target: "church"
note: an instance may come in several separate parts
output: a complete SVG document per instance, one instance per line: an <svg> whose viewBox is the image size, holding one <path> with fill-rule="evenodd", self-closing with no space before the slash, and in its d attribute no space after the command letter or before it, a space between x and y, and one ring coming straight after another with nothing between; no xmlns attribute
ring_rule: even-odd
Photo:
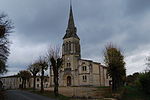
<svg viewBox="0 0 150 100"><path fill-rule="evenodd" d="M82 59L81 56L80 38L79 37L77 34L77 29L75 25L73 14L72 6L70 3L70 8L68 24L66 31L66 33L63 38L62 50L62 54L63 64L61 68L59 70L59 86L109 86L111 82L111 78L108 76L107 71L107 67L102 65L100 64L102 63L95 62L91 60ZM53 81L53 77L52 72L50 72L50 84L51 86L54 85ZM49 70L51 71L53 70Z"/></svg>

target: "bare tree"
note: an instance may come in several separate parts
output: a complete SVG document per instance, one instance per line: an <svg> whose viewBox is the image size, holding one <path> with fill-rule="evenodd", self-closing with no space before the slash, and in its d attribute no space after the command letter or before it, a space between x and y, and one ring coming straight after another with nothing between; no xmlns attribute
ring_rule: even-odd
<svg viewBox="0 0 150 100"><path fill-rule="evenodd" d="M43 82L44 78L44 73L46 69L47 71L48 67L48 63L46 57L42 57L44 58L40 57L38 61L37 60L37 65L40 69L41 75L41 92L45 91L44 90Z"/></svg>
<svg viewBox="0 0 150 100"><path fill-rule="evenodd" d="M38 65L38 62L34 62L33 64L29 65L28 70L32 73L34 81L33 86L33 90L35 90L36 80L36 76L38 72L39 74L40 70L40 69Z"/></svg>
<svg viewBox="0 0 150 100"><path fill-rule="evenodd" d="M147 56L146 59L146 67L145 71L148 72L150 71L150 56Z"/></svg>
<svg viewBox="0 0 150 100"><path fill-rule="evenodd" d="M50 68L53 70L54 76L54 90L55 96L58 96L58 85L59 87L58 81L59 77L58 79L59 73L59 69L62 65L62 59L60 55L60 49L58 48L50 48L48 51L48 56L49 62L51 65L49 66L53 68Z"/></svg>
<svg viewBox="0 0 150 100"><path fill-rule="evenodd" d="M26 88L26 87L27 82L26 84L27 80L29 82L30 77L31 79L31 73L30 72L26 70L23 70L18 73L18 74L22 79L22 88Z"/></svg>

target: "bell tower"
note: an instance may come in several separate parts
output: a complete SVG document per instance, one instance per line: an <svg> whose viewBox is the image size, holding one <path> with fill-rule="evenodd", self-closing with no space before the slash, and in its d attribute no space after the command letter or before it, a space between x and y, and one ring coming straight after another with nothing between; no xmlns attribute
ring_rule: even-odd
<svg viewBox="0 0 150 100"><path fill-rule="evenodd" d="M73 12L71 2L70 5L70 9L69 16L68 25L67 27L65 36L63 38L62 53L63 61L64 62L63 65L64 70L66 68L71 68L69 69L73 70L77 69L78 64L78 60L81 58L80 49L80 39L76 33L77 33L77 29L74 22Z"/></svg>

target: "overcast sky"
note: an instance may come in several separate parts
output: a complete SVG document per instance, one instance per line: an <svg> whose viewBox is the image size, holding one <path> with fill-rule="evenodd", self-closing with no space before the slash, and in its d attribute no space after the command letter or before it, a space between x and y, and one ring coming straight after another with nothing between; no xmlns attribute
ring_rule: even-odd
<svg viewBox="0 0 150 100"><path fill-rule="evenodd" d="M73 0L73 10L75 22L77 29L77 33L81 40L81 53L82 58L91 59L98 62L103 63L103 52L105 45L111 42L118 46L122 50L125 57L126 64L127 74L131 74L135 72L142 72L145 68L145 62L146 56L150 55L150 0ZM26 69L27 65L35 61L39 56L44 54L49 46L58 45L62 46L62 38L65 33L67 25L69 12L69 0L0 0L0 12L6 12L10 18L13 22L15 27L14 32L10 36L10 40L12 43L10 48L11 52L8 62L9 67L8 68L9 72L5 75L11 75L16 74L20 70Z"/></svg>

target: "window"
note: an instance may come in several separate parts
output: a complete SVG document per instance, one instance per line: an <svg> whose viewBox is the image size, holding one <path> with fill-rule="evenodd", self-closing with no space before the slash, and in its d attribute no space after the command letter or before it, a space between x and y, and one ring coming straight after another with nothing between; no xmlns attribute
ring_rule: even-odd
<svg viewBox="0 0 150 100"><path fill-rule="evenodd" d="M85 75L82 77L84 82L87 81L87 76Z"/></svg>
<svg viewBox="0 0 150 100"><path fill-rule="evenodd" d="M75 52L79 51L78 50L78 43L75 43Z"/></svg>
<svg viewBox="0 0 150 100"><path fill-rule="evenodd" d="M69 43L67 41L67 53L69 50Z"/></svg>
<svg viewBox="0 0 150 100"><path fill-rule="evenodd" d="M112 85L112 81L110 79L109 84L110 87Z"/></svg>
<svg viewBox="0 0 150 100"><path fill-rule="evenodd" d="M45 88L48 88L48 84L47 85L46 83Z"/></svg>
<svg viewBox="0 0 150 100"><path fill-rule="evenodd" d="M84 68L85 72L87 68L85 65Z"/></svg>
<svg viewBox="0 0 150 100"><path fill-rule="evenodd" d="M109 77L109 75L106 69L106 79L110 78Z"/></svg>
<svg viewBox="0 0 150 100"><path fill-rule="evenodd" d="M107 72L106 74L106 78L107 80L109 76Z"/></svg>
<svg viewBox="0 0 150 100"><path fill-rule="evenodd" d="M37 81L39 81L39 78L37 78Z"/></svg>
<svg viewBox="0 0 150 100"><path fill-rule="evenodd" d="M39 86L39 84L37 84L37 89Z"/></svg>
<svg viewBox="0 0 150 100"><path fill-rule="evenodd" d="M67 67L70 68L71 64L72 63L67 63Z"/></svg>
<svg viewBox="0 0 150 100"><path fill-rule="evenodd" d="M71 42L69 40L69 51L71 51Z"/></svg>
<svg viewBox="0 0 150 100"><path fill-rule="evenodd" d="M83 71L86 71L87 69L86 65L85 67L84 65L82 68Z"/></svg>
<svg viewBox="0 0 150 100"><path fill-rule="evenodd" d="M47 78L46 80L45 78L45 82L48 82Z"/></svg>

